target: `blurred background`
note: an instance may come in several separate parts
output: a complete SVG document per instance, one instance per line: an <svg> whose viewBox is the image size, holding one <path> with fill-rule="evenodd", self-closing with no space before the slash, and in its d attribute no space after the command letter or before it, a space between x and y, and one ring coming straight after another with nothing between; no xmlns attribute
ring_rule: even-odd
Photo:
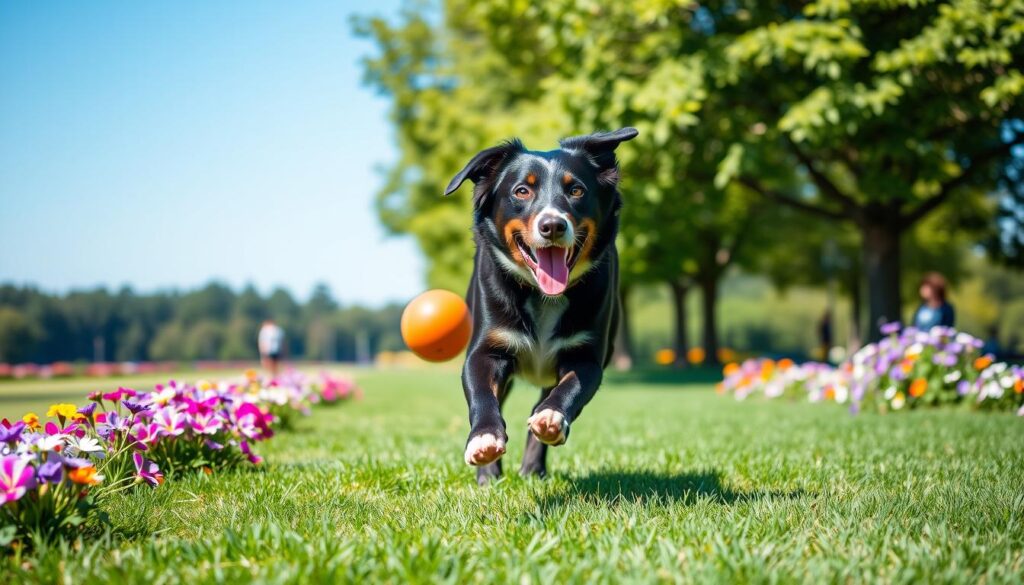
<svg viewBox="0 0 1024 585"><path fill-rule="evenodd" d="M406 363L398 325L402 304L429 286L464 292L472 265L469 189L442 199L445 184L477 151L516 135L533 149L548 150L563 136L635 125L641 136L619 148L625 205L619 242L627 325L619 334L618 368L711 366L752 354L837 361L873 337L882 322L909 319L920 303L919 281L933 270L946 276L958 327L984 339L1010 360L1024 352L1024 2L949 1L683 2L668 0L597 0L355 2L5 2L0 16L0 377L23 377L236 364L257 359L256 334L265 318L283 326L289 360Z"/></svg>

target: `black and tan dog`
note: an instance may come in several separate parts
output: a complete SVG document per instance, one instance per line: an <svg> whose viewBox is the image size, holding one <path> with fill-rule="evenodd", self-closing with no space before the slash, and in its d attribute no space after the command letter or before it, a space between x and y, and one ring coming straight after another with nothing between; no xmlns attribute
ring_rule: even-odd
<svg viewBox="0 0 1024 585"><path fill-rule="evenodd" d="M616 131L563 139L558 150L543 152L528 151L517 139L479 153L451 181L444 194L453 193L467 178L475 183L473 195L476 250L474 274L466 297L475 323L463 373L463 387L468 404L471 429L465 452L465 462L478 467L477 480L482 484L499 475L508 437L500 408L510 389L513 375L542 388L541 398L528 420L529 434L521 474L546 474L546 446L564 444L571 426L597 390L612 352L612 342L618 323L618 260L615 244L621 200L617 187L619 175L614 151L619 144L638 135L632 127Z"/></svg>

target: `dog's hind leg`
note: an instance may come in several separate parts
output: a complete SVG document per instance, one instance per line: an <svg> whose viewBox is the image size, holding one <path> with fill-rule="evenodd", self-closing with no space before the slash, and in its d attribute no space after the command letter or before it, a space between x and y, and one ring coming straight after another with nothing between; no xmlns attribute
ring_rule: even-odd
<svg viewBox="0 0 1024 585"><path fill-rule="evenodd" d="M539 440L532 432L527 432L527 441L520 472L521 476L535 476L543 478L547 475L546 464L546 459L548 446ZM548 388L543 390L538 405L547 397L552 389Z"/></svg>

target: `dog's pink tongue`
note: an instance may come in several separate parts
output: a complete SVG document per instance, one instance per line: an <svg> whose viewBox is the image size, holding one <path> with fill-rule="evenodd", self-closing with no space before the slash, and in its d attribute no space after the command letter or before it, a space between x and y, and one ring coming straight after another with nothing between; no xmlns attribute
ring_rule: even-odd
<svg viewBox="0 0 1024 585"><path fill-rule="evenodd" d="M569 271L566 259L567 248L557 247L546 247L535 250L538 261L538 267L536 273L539 286L544 293L550 295L558 295L563 293L567 287Z"/></svg>

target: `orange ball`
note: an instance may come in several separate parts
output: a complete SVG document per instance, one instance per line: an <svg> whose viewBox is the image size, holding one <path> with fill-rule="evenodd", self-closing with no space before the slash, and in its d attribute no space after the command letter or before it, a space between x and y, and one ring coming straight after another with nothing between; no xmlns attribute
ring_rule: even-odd
<svg viewBox="0 0 1024 585"><path fill-rule="evenodd" d="M450 360L462 352L468 344L471 335L472 325L469 309L461 297L449 291L436 289L422 293L411 301L404 310L401 321L401 332L406 345L421 358L428 361L439 362Z"/></svg>

